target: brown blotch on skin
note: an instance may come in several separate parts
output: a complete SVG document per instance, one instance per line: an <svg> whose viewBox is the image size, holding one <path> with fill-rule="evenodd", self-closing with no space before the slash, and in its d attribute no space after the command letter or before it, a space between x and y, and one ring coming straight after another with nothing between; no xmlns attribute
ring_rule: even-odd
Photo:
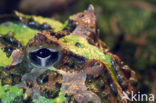
<svg viewBox="0 0 156 103"><path fill-rule="evenodd" d="M69 19L73 20L73 25L76 25L76 27L72 33L70 34L75 35L81 36L95 43L97 40L98 34L97 36L96 27L96 15L94 9L94 8L91 4L88 8L88 10L86 10L83 12L78 13L76 14L71 18Z"/></svg>
<svg viewBox="0 0 156 103"><path fill-rule="evenodd" d="M22 62L24 55L23 50L19 49L17 49L13 51L11 55L13 59L13 60L11 64L12 65L16 65Z"/></svg>
<svg viewBox="0 0 156 103"><path fill-rule="evenodd" d="M90 60L86 62L82 68L83 68L83 70L86 74L91 75L98 76L103 75L104 71L103 67L104 68L107 68L105 66L101 61L97 60Z"/></svg>
<svg viewBox="0 0 156 103"><path fill-rule="evenodd" d="M27 47L37 46L38 46L38 47L43 45L41 44L52 44L49 46L53 46L56 47L62 44L60 43L59 42L56 38L52 36L48 33L38 33L33 37L35 38L33 38L28 42Z"/></svg>

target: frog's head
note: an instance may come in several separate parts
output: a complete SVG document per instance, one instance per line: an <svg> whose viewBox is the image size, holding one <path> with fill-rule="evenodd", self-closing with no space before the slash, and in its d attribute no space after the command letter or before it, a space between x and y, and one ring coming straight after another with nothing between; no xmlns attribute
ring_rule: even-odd
<svg viewBox="0 0 156 103"><path fill-rule="evenodd" d="M29 64L30 64L34 67L39 68L46 68L50 66L53 66L58 63L61 57L62 46L61 48L59 41L58 43L57 39L51 36L47 33L46 34L38 33L37 33L34 38L29 41L26 47L26 58Z"/></svg>

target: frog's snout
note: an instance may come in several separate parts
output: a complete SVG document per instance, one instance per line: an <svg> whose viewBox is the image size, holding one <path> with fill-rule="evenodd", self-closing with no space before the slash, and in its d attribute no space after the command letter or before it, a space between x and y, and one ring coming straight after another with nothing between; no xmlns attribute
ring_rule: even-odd
<svg viewBox="0 0 156 103"><path fill-rule="evenodd" d="M28 55L30 60L33 64L37 66L46 67L50 66L54 64L58 61L59 57L59 51L55 50L57 49L45 48L39 48L41 49L34 50L28 53L30 54Z"/></svg>

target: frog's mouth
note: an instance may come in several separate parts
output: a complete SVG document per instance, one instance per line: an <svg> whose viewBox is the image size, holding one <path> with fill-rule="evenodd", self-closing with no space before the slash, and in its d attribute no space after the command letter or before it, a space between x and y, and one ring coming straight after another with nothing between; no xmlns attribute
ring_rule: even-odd
<svg viewBox="0 0 156 103"><path fill-rule="evenodd" d="M32 64L37 65L35 66L48 67L53 65L58 61L59 57L59 51L55 49L49 48L40 48L42 49L37 49L30 52L29 53L28 57Z"/></svg>

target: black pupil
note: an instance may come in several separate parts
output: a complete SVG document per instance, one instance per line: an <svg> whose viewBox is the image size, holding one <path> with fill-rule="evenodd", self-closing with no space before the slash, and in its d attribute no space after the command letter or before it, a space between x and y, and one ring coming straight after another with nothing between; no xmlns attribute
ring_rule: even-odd
<svg viewBox="0 0 156 103"><path fill-rule="evenodd" d="M49 49L43 48L41 49L36 52L36 56L43 58L45 58L49 56L50 54L51 56L51 51Z"/></svg>

